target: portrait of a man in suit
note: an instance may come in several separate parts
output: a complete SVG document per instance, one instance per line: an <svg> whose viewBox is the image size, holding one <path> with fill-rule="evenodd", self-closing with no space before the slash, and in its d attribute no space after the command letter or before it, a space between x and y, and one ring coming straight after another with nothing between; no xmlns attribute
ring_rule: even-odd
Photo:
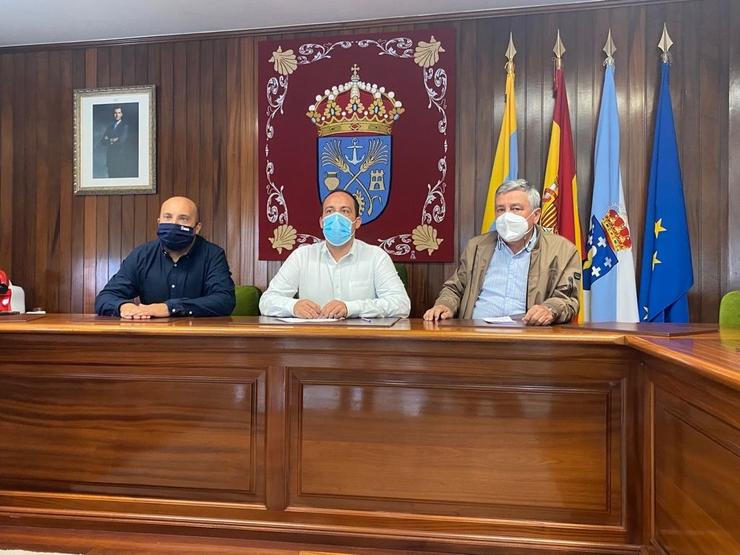
<svg viewBox="0 0 740 555"><path fill-rule="evenodd" d="M116 104L96 106L96 109L104 112L96 114L101 122L98 127L102 132L98 144L98 154L94 177L99 178L130 178L138 176L138 109L138 105Z"/></svg>

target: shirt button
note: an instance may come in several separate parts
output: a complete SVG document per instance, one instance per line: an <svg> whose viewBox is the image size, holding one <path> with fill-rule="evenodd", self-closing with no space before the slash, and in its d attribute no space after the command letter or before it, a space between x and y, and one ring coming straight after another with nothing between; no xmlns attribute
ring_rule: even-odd
<svg viewBox="0 0 740 555"><path fill-rule="evenodd" d="M173 313L177 312L176 311L176 309L174 308L170 311Z"/></svg>
<svg viewBox="0 0 740 555"><path fill-rule="evenodd" d="M173 284L172 283L171 288L175 288L175 284Z"/></svg>
<svg viewBox="0 0 740 555"><path fill-rule="evenodd" d="M176 267L177 267L177 263L174 263L173 266Z"/></svg>
<svg viewBox="0 0 740 555"><path fill-rule="evenodd" d="M190 310L188 314L191 315L194 313L191 311Z"/></svg>

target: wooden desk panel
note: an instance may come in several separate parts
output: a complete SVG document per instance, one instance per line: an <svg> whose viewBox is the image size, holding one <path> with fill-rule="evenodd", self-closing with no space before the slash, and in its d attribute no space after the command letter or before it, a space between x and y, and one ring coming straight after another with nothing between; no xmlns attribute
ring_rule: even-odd
<svg viewBox="0 0 740 555"><path fill-rule="evenodd" d="M230 536L327 541L345 545L429 549L480 554L565 552L634 553L651 540L675 553L690 552L705 533L721 548L735 547L734 523L739 495L735 458L739 379L735 379L737 352L712 355L723 343L717 333L676 339L627 337L618 333L559 328L504 330L404 321L391 328L270 326L248 318L133 323L91 317L59 315L0 325L0 516L12 522L143 531L162 530Z"/></svg>
<svg viewBox="0 0 740 555"><path fill-rule="evenodd" d="M337 371L291 368L291 454L291 501L293 505L454 515L490 518L529 518L572 523L619 524L621 517L622 423L622 380L580 383L566 374L543 385L525 373L518 378L529 378L526 386L495 374L475 378L452 373L435 375L433 379L421 374L379 374L362 371Z"/></svg>
<svg viewBox="0 0 740 555"><path fill-rule="evenodd" d="M210 340L209 345L185 344L175 338L102 338L90 335L64 337L16 335L1 336L12 348L4 348L0 368L0 488L37 492L80 493L171 499L199 499L264 503L264 424L266 367L256 369L245 363L243 352L230 353L242 361L230 360L228 341ZM220 362L214 365L213 355L220 352Z"/></svg>
<svg viewBox="0 0 740 555"><path fill-rule="evenodd" d="M653 405L650 410L653 415L652 446L653 470L650 479L654 483L652 524L653 542L670 554L699 554L740 553L740 398L729 388L656 359L648 360L647 370L653 392Z"/></svg>

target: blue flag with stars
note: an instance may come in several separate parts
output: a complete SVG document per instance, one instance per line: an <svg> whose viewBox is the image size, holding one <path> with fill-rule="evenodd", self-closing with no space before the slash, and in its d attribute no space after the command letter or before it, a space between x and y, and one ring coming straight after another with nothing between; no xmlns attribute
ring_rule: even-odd
<svg viewBox="0 0 740 555"><path fill-rule="evenodd" d="M654 136L652 160L648 189L639 300L641 321L656 322L689 322L689 315L687 293L693 284L693 272L684 197L672 108L669 89L670 66L668 62L663 62Z"/></svg>

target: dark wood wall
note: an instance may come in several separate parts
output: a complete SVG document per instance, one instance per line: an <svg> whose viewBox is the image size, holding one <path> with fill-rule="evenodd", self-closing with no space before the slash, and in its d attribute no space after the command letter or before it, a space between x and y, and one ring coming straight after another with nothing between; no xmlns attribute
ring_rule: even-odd
<svg viewBox="0 0 740 555"><path fill-rule="evenodd" d="M225 247L236 282L266 286L280 264L256 260L257 226L257 41L280 34L239 36L195 36L164 41L0 50L0 264L26 291L28 304L56 312L92 312L94 297L133 246L154 237L159 202L174 194L188 195L200 204L204 236ZM734 0L679 0L672 2L621 3L529 13L510 13L482 18L442 21L408 20L408 25L363 27L358 30L397 31L447 24L458 29L457 251L479 230L494 150L503 108L504 57L509 31L513 32L518 52L516 58L520 174L541 186L552 118L552 49L557 28L567 48L564 61L577 157L581 218L586 223L590 205L594 135L602 81L602 47L609 27L617 46L617 87L622 129L622 168L629 214L639 262L659 65L657 45L664 20L674 41L671 88L680 147L695 277L690 299L692 320L716 321L721 294L740 285L740 222L737 215L740 184L737 156L740 119L738 88L740 49L736 30L740 27L740 10ZM158 103L158 191L156 195L116 196L72 196L72 89L155 83ZM410 287L415 316L429 306L454 264L419 264L410 266ZM337 29L305 34L337 34Z"/></svg>

